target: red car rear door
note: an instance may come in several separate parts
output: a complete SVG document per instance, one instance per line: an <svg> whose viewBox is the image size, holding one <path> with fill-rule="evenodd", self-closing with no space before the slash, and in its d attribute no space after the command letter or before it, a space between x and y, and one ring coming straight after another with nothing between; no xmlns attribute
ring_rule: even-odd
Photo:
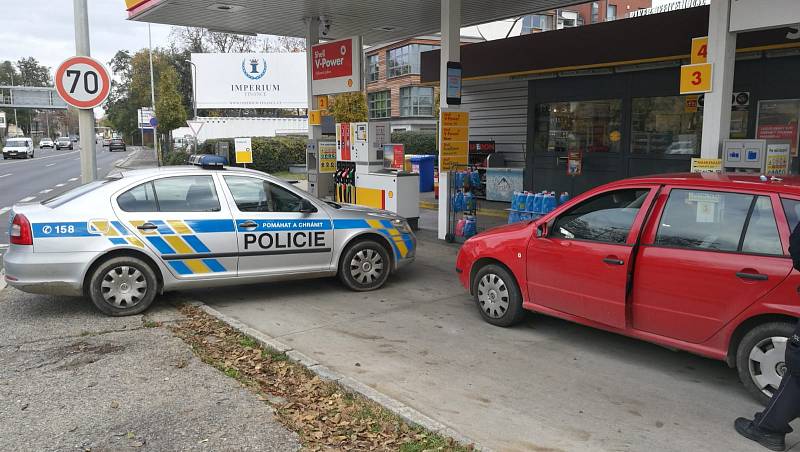
<svg viewBox="0 0 800 452"><path fill-rule="evenodd" d="M693 343L701 343L707 340L735 317L782 282L793 268L788 256L788 234L779 197L774 194L737 191L715 191L674 186L666 188L658 201L651 221L645 231L638 253L633 283L632 310L633 328Z"/></svg>
<svg viewBox="0 0 800 452"><path fill-rule="evenodd" d="M565 211L549 222L546 236L533 238L529 243L527 263L527 283L532 303L619 328L626 328L626 301L628 277L635 244L638 238L640 227L657 190L656 186L638 185L629 187L610 189L594 194Z"/></svg>

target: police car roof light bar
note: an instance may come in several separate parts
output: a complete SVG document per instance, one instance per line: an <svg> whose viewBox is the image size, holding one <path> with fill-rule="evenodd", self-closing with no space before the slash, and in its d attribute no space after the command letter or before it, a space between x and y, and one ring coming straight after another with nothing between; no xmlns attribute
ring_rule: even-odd
<svg viewBox="0 0 800 452"><path fill-rule="evenodd" d="M189 158L189 163L194 165L199 166L205 169L223 169L227 162L227 161L224 157L215 155L206 154L204 155L191 155Z"/></svg>

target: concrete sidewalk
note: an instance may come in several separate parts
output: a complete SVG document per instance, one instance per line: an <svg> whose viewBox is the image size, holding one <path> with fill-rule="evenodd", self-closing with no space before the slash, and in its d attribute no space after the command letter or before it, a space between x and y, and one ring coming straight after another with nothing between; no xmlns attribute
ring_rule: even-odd
<svg viewBox="0 0 800 452"><path fill-rule="evenodd" d="M417 262L392 277L384 290L355 295L333 279L188 292L191 296L285 344L344 375L353 378L404 403L489 448L506 451L539 450L688 451L693 450L758 451L764 449L740 438L731 427L734 417L752 415L758 408L738 382L736 372L719 362L667 350L654 345L543 316L531 316L525 324L507 330L483 323L469 295L457 284L453 267L457 248L425 239L432 234L423 230ZM788 437L790 446L800 441L800 433Z"/></svg>
<svg viewBox="0 0 800 452"><path fill-rule="evenodd" d="M148 147L130 146L128 151L129 155L119 163L116 166L121 169L137 169L157 166L158 161L154 149Z"/></svg>
<svg viewBox="0 0 800 452"><path fill-rule="evenodd" d="M285 428L274 417L271 408L239 383L200 361L183 341L173 336L166 327L146 327L144 320L171 321L179 318L176 310L164 302L144 316L117 318L105 317L86 299L52 297L25 294L7 287L0 294L0 390L0 450L90 450L97 451L140 450L257 450L274 451L297 450L300 446L296 435Z"/></svg>

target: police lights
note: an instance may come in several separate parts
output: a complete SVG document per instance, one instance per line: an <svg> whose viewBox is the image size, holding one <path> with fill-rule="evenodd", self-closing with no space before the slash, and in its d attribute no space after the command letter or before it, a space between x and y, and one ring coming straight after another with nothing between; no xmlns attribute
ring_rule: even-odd
<svg viewBox="0 0 800 452"><path fill-rule="evenodd" d="M189 164L199 166L205 169L222 169L228 163L226 158L222 156L207 154L194 154L189 156L188 162Z"/></svg>

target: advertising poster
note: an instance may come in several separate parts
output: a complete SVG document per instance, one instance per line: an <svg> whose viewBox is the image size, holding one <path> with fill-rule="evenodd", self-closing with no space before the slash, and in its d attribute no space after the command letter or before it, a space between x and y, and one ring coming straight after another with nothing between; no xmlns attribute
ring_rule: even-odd
<svg viewBox="0 0 800 452"><path fill-rule="evenodd" d="M567 170L567 174L571 176L578 176L582 174L582 153L579 151L569 151L568 154Z"/></svg>
<svg viewBox="0 0 800 452"><path fill-rule="evenodd" d="M722 159L713 159L691 158L691 173L702 173L706 172L715 173L722 173ZM733 151L738 153L740 151Z"/></svg>
<svg viewBox="0 0 800 452"><path fill-rule="evenodd" d="M196 70L192 71L196 86L197 109L234 108L308 108L307 93L306 57L305 53L192 53L191 60L196 66Z"/></svg>
<svg viewBox="0 0 800 452"><path fill-rule="evenodd" d="M234 138L235 157L236 163L248 164L253 162L252 155L252 143L251 138L247 137L243 138Z"/></svg>
<svg viewBox="0 0 800 452"><path fill-rule="evenodd" d="M440 135L441 139L441 168L444 170L449 170L453 167L467 165L469 144L468 138L469 134L469 113L462 111L441 111L441 131Z"/></svg>
<svg viewBox="0 0 800 452"><path fill-rule="evenodd" d="M785 143L783 144L768 144L767 149L765 169L765 174L778 176L790 174L789 172L791 146Z"/></svg>
<svg viewBox="0 0 800 452"><path fill-rule="evenodd" d="M401 170L404 169L404 163L405 153L403 144L384 144L383 147L384 168L388 168Z"/></svg>
<svg viewBox="0 0 800 452"><path fill-rule="evenodd" d="M798 142L798 126L797 122L792 122L785 124L759 124L756 136L757 139L763 139L773 141L783 141L790 145L790 152L792 156L797 157L798 153L797 140Z"/></svg>
<svg viewBox="0 0 800 452"><path fill-rule="evenodd" d="M486 200L495 201L511 202L514 192L523 192L523 178L524 170L521 168L487 168L486 173Z"/></svg>
<svg viewBox="0 0 800 452"><path fill-rule="evenodd" d="M0 129L6 129L6 116L5 112L0 111Z"/></svg>
<svg viewBox="0 0 800 452"><path fill-rule="evenodd" d="M361 41L359 37L353 37L319 44L312 46L312 91L314 95L320 95L335 94L347 92L355 92L361 90L360 76L361 72ZM305 53L298 54L305 60Z"/></svg>
<svg viewBox="0 0 800 452"><path fill-rule="evenodd" d="M319 166L318 173L334 173L336 170L336 142L318 142L319 158L318 157Z"/></svg>

